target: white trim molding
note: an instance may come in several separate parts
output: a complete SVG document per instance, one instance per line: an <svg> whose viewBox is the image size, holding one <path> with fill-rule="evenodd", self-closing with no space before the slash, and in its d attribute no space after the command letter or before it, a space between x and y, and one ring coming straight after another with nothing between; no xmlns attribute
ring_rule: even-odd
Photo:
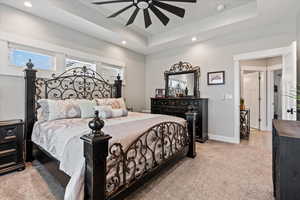
<svg viewBox="0 0 300 200"><path fill-rule="evenodd" d="M283 48L278 48L265 50L252 52L236 55L232 58L234 58L234 61L250 60L253 59L259 59L271 57L275 57L284 55L289 51L289 47L281 47Z"/></svg>
<svg viewBox="0 0 300 200"><path fill-rule="evenodd" d="M223 142L237 144L241 143L240 142L240 140L238 140L234 137L220 136L222 135L209 134L208 137L209 135L209 140L213 140Z"/></svg>

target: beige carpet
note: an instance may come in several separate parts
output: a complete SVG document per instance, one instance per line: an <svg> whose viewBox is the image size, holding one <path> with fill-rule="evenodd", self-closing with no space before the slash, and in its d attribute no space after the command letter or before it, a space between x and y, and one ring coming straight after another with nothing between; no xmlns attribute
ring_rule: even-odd
<svg viewBox="0 0 300 200"><path fill-rule="evenodd" d="M263 138L254 136L261 134L255 133L250 140L256 142L243 142L239 145L229 144L210 141L204 144L197 144L198 156L194 159L187 158L180 162L175 166L150 182L140 189L133 195L129 196L126 200L272 200L271 156L270 148L265 147L262 142ZM63 193L62 189L40 165L29 165L25 171L11 173L0 177L0 200L51 200L62 199ZM268 134L268 140L271 140Z"/></svg>

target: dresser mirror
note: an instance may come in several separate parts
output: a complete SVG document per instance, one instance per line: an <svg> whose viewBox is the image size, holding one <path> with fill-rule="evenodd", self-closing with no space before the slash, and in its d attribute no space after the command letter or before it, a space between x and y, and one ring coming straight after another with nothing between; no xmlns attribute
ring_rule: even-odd
<svg viewBox="0 0 300 200"><path fill-rule="evenodd" d="M195 97L199 97L199 84L200 68L198 67L193 67L190 63L184 62L180 62L179 63L172 65L171 69L165 72L165 91L166 97Z"/></svg>

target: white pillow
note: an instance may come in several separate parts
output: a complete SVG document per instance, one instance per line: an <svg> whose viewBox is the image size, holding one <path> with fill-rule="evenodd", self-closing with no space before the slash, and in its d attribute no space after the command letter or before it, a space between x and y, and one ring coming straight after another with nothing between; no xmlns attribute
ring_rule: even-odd
<svg viewBox="0 0 300 200"><path fill-rule="evenodd" d="M103 119L107 119L112 117L112 107L110 106L96 106L95 105L94 110L99 112L99 117Z"/></svg>
<svg viewBox="0 0 300 200"><path fill-rule="evenodd" d="M112 116L113 118L118 117L128 116L128 111L125 109L112 109Z"/></svg>
<svg viewBox="0 0 300 200"><path fill-rule="evenodd" d="M96 105L95 101L93 101L82 99L83 100L78 100L78 104L80 108L81 112L81 118L91 118L95 117L95 112L94 108Z"/></svg>

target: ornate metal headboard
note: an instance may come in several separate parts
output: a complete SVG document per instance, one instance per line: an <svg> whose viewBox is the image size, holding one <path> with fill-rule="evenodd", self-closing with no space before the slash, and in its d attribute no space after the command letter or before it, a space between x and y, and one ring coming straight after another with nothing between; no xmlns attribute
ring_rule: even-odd
<svg viewBox="0 0 300 200"><path fill-rule="evenodd" d="M82 99L105 98L111 98L116 96L116 84L110 84L104 80L102 76L93 70L86 67L79 67L77 68L73 68L66 71L58 76L52 75L52 79L46 79L38 78L36 81L36 100L43 98L50 99ZM120 77L117 78L120 80Z"/></svg>
<svg viewBox="0 0 300 200"><path fill-rule="evenodd" d="M36 74L37 70L33 69L34 65L32 64L31 60L27 63L27 67L25 70L25 129L27 144L27 160L31 159L31 145L31 135L33 126L36 119L36 111L38 107L37 101L40 99L83 99L106 98L118 98L122 96L122 80L120 80L120 76L118 76L113 85L104 80L104 79L100 74L95 71L86 67L80 68L73 68L68 70L57 76L53 75L48 79L36 78Z"/></svg>

